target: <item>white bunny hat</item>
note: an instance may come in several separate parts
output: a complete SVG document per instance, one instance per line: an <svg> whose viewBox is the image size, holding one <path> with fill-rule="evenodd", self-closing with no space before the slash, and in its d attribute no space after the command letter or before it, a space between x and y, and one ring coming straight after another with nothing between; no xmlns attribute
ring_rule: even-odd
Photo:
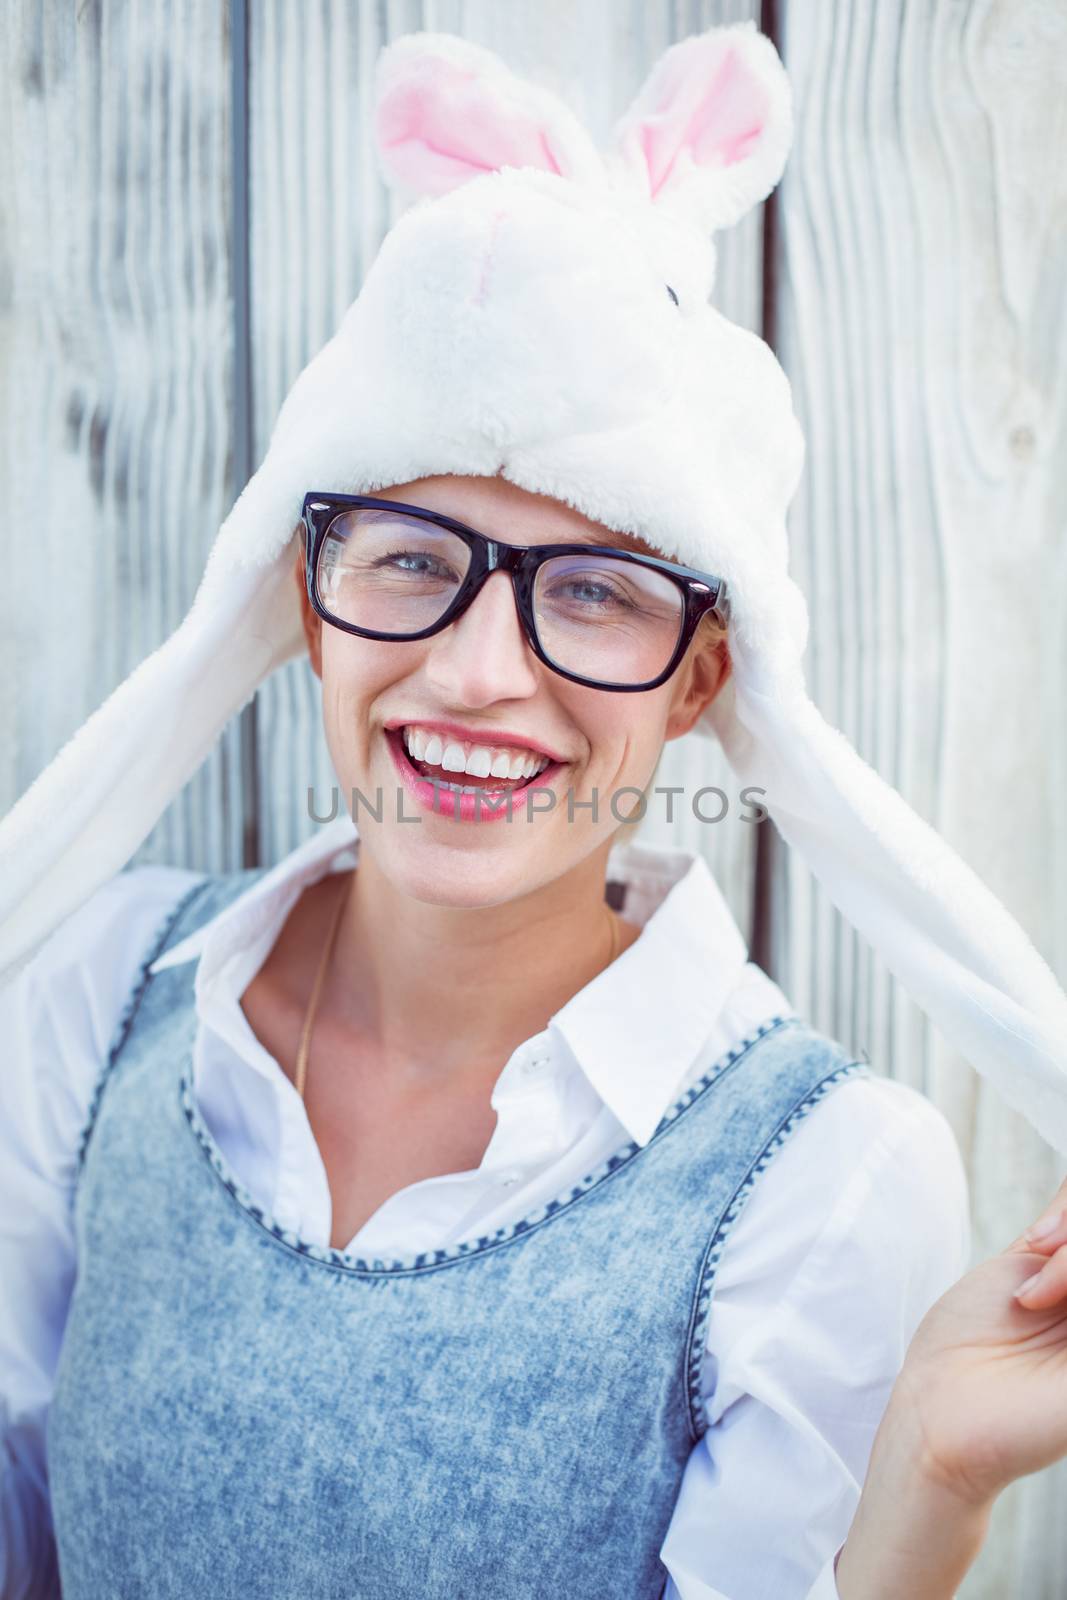
<svg viewBox="0 0 1067 1600"><path fill-rule="evenodd" d="M638 533L669 557L725 578L731 595L731 677L696 726L719 740L738 779L761 787L777 828L948 1039L1059 1150L1067 1153L1067 997L1019 925L977 876L820 715L804 688L807 604L789 575L785 516L805 455L787 378L767 345L709 305L716 259L711 237L767 196L781 176L793 134L789 82L772 43L748 21L688 38L664 53L602 153L557 97L517 78L489 51L448 34L409 34L383 49L376 68L375 141L388 182L415 201L394 225L338 331L300 374L279 411L265 459L222 523L186 619L83 724L0 824L0 975L17 969L57 924L128 860L266 674L306 649L293 573L303 498L310 489L365 493L439 473L496 475L563 502L615 531Z"/></svg>

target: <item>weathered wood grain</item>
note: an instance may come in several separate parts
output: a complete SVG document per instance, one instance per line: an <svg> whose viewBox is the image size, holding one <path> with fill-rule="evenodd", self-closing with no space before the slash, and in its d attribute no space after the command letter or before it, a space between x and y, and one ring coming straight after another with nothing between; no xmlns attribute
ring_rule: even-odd
<svg viewBox="0 0 1067 1600"><path fill-rule="evenodd" d="M785 7L783 51L799 105L796 142L781 189L780 346L809 442L808 468L790 522L794 565L812 609L809 676L815 701L878 770L953 843L1019 918L1046 957L1066 979L1063 860L1050 861L1051 841L1063 836L1065 535L1065 328L1067 317L1066 177L1067 13L1057 4L994 3L877 6L860 0L829 6L797 0ZM1062 1162L951 1053L798 864L780 860L775 885L777 963L793 1000L818 1024L895 1076L926 1090L952 1119L972 1176L975 1256L1001 1248L1037 1213L1062 1176ZM1060 1516L1067 1476L1062 1468L1016 1485L998 1504L994 1534L961 1592L969 1600L1054 1600L1067 1570L1067 1536Z"/></svg>
<svg viewBox="0 0 1067 1600"><path fill-rule="evenodd" d="M221 0L192 0L178 11L159 0L45 7L21 0L8 6L0 38L4 84L0 336L3 453L0 464L8 530L3 598L2 801L10 805L98 703L179 623L188 608L217 528L235 496L229 424L232 311L228 279L229 95L225 6ZM147 839L137 858L221 868L239 862L240 777L232 729Z"/></svg>

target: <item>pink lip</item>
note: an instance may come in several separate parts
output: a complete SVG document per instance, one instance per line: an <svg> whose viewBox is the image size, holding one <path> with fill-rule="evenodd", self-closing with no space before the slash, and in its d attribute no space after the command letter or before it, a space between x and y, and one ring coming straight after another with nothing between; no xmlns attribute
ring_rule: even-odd
<svg viewBox="0 0 1067 1600"><path fill-rule="evenodd" d="M552 762L562 764L563 759L551 750L525 735L511 730L467 728L452 722L411 717L407 719L395 719L385 725L386 731L391 733L412 725L431 730L443 735L448 734L461 741L489 746L502 745L531 750L546 757Z"/></svg>
<svg viewBox="0 0 1067 1600"><path fill-rule="evenodd" d="M527 795L537 788L545 787L563 768L564 763L554 762L519 787L507 791L511 803L491 804L476 794L460 794L444 788L419 774L408 758L399 729L408 724L399 724L386 729L386 739L394 764L405 787L420 807L437 815L465 821L494 822L519 813L525 805ZM420 725L450 732L456 731L454 726L429 723Z"/></svg>

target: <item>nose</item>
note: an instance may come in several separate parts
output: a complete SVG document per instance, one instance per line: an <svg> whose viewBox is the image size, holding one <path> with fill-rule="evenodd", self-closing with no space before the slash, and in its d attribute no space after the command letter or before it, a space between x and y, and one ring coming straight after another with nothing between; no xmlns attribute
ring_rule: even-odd
<svg viewBox="0 0 1067 1600"><path fill-rule="evenodd" d="M520 620L511 579L505 571L491 574L470 606L440 633L430 638L430 652L426 665L427 678L444 701L472 708L510 699L527 698L536 693L540 680L540 664L532 652Z"/></svg>

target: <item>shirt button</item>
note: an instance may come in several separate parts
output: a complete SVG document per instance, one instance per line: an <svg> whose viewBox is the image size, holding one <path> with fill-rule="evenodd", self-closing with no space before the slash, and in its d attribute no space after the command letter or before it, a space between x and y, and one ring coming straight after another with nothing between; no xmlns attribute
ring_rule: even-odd
<svg viewBox="0 0 1067 1600"><path fill-rule="evenodd" d="M502 1176L500 1182L505 1186L511 1186L519 1181L520 1174L516 1173L510 1173Z"/></svg>

